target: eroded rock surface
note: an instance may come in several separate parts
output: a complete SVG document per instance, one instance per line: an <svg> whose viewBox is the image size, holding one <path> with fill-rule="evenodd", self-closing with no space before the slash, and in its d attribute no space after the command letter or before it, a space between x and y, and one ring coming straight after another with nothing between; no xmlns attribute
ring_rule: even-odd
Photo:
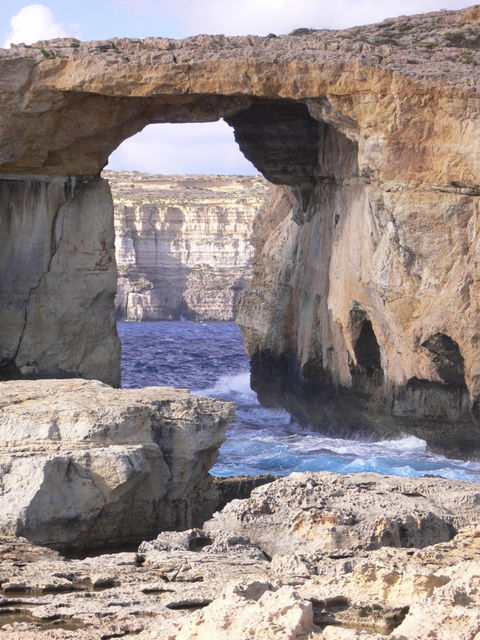
<svg viewBox="0 0 480 640"><path fill-rule="evenodd" d="M166 176L129 172L107 171L102 174L110 184L114 203L117 265L119 272L116 306L118 318L132 321L153 320L177 320L181 317L193 320L233 320L239 295L251 279L253 248L250 242L253 220L268 191L266 180L252 176Z"/></svg>
<svg viewBox="0 0 480 640"><path fill-rule="evenodd" d="M336 550L356 551L384 547L422 547L451 539L457 528L480 520L480 492L476 483L424 478L400 478L369 473L342 475L330 472L309 473L296 473L254 489L249 499L232 501L203 526L207 531L226 530L248 538L271 556L279 556L281 563L286 554L303 553L330 553Z"/></svg>
<svg viewBox="0 0 480 640"><path fill-rule="evenodd" d="M480 539L478 504L474 510L466 509L462 520L471 522L450 540L418 548L389 545L371 549L368 527L360 528L357 549L345 549L339 536L339 546L312 552L305 546L302 553L286 553L277 540L286 534L279 521L270 527L272 560L250 539L233 530L166 532L140 546L138 553L123 553L80 559L64 559L52 551L33 547L20 538L0 539L0 621L2 638L7 640L66 639L95 640L99 637L121 637L145 640L244 640L248 637L260 640L381 640L386 637L396 640L474 640L480 632L479 601ZM389 488L393 505L398 494L410 499L413 519L426 509L439 513L440 494L445 501L444 517L453 504L453 520L463 503L471 503L475 485L438 479L419 479L414 488L411 480L363 474L335 483L335 474L305 474L294 475L295 495L287 490L284 480L277 480L269 489L270 496L284 497L290 509L302 508L311 500L313 479L319 484L333 482L339 499L355 491L358 517L367 522L376 517L379 505L389 497L379 490ZM257 512L258 528L265 524L265 516ZM231 507L245 512L236 500ZM267 488L256 489L258 499Z"/></svg>
<svg viewBox="0 0 480 640"><path fill-rule="evenodd" d="M360 186L342 178L329 179L315 191L307 220L293 221L298 204L294 194L286 187L278 187L255 224L256 263L253 281L244 294L238 318L251 361L252 385L265 405L286 407L299 421L322 432L349 437L365 434L386 438L405 431L426 440L431 449L458 457L475 456L480 440L476 395L477 375L477 309L478 293L475 282L477 236L471 233L478 214L478 196L467 196L455 186L439 190L435 185L412 188L399 177L382 195L378 183Z"/></svg>
<svg viewBox="0 0 480 640"><path fill-rule="evenodd" d="M199 522L211 482L208 471L215 459L233 410L231 404L189 395L189 391L156 387L132 390L116 390L96 381L72 380L2 382L0 401L0 533L23 536L36 543L63 550L118 546L135 543L164 529L184 528Z"/></svg>

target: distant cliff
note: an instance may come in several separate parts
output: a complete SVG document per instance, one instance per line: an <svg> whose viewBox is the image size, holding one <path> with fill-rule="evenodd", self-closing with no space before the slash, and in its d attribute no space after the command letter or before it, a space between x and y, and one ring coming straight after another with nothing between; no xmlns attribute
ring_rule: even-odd
<svg viewBox="0 0 480 640"><path fill-rule="evenodd" d="M268 190L267 183L263 178L252 176L170 176L114 171L106 171L103 175L109 180L114 201L115 219L116 253L119 274L116 304L118 318L132 321L173 320L182 317L195 320L233 320L236 298L251 278L251 261L253 248L250 242L253 218L265 199Z"/></svg>

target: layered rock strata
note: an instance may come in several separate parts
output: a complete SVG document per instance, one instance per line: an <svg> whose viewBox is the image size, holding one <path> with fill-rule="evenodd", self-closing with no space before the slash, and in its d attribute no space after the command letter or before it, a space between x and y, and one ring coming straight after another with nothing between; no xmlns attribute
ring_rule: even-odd
<svg viewBox="0 0 480 640"><path fill-rule="evenodd" d="M480 565L480 539L478 495L476 484L433 479L393 479L371 474L358 474L342 478L332 474L297 474L254 490L251 499L231 503L214 520L227 530L208 525L208 531L198 529L160 534L155 540L141 544L138 552L65 560L52 551L33 547L20 538L0 540L1 605L0 614L1 635L6 640L60 639L93 640L101 636L160 640L290 640L302 638L313 640L428 640L473 640L480 631L478 578ZM435 516L439 526L425 529L422 540L415 533ZM372 546L371 532L380 529L393 535L381 535ZM341 511L344 517L336 536L331 535ZM397 537L399 523L405 525L405 535ZM250 528L251 538L239 531L242 526ZM441 531L442 524L450 528L446 538ZM349 522L344 518L347 508L351 510ZM355 535L345 535L348 527ZM333 499L342 503L338 510ZM327 544L321 540L325 531Z"/></svg>
<svg viewBox="0 0 480 640"><path fill-rule="evenodd" d="M58 287L46 287L37 298L36 279L17 296L15 282L25 280L24 263L19 259L1 303L11 318L0 323L0 339L5 376L82 375L112 380L118 375L111 288L95 278L98 250L113 236L112 219L103 226L104 239L90 248L85 272L74 265L80 247L88 240L83 226L111 203L106 193L99 193L97 176L116 145L151 122L209 122L223 117L234 129L238 145L270 182L287 186L288 215L263 234L264 255L257 264L269 264L266 278L258 274L242 318L253 363L255 386L266 401L283 404L321 430L344 434L361 431L386 435L408 430L426 438L431 446L460 455L479 453L478 400L480 396L477 257L478 252L479 98L478 35L480 8L399 18L381 24L341 31L317 31L303 35L252 37L197 36L179 42L160 37L141 40L116 39L92 44L63 39L0 51L1 104L0 169L4 193L16 187L25 214L13 213L4 244L21 247L31 227L24 218L34 217L40 230L38 246L47 246L51 237L50 213L28 201L32 180L41 175L46 187L72 176L85 178L85 196L76 211L77 241L68 251L69 264L78 281L73 305L76 321L64 323L61 312L29 327L42 349L38 357L32 340L21 359L17 353L26 318L39 314L43 320ZM108 334L110 359L96 368L90 365L102 349ZM100 316L91 335L91 307L98 304ZM104 276L113 282L115 266L108 262ZM26 272L38 275L37 266Z"/></svg>
<svg viewBox="0 0 480 640"><path fill-rule="evenodd" d="M35 543L62 550L79 550L97 547L115 547L135 543L164 529L185 528L201 522L212 481L207 472L215 459L233 410L233 405L190 395L188 391L156 387L134 390L116 390L96 381L72 380L42 380L33 382L15 381L2 383L0 402L0 534L26 537Z"/></svg>
<svg viewBox="0 0 480 640"><path fill-rule="evenodd" d="M102 174L108 181L112 191L115 217L116 257L119 275L116 305L118 318L132 321L185 319L198 320L233 320L238 296L251 279L253 250L250 240L253 218L264 201L268 190L266 181L259 177L241 176L166 176L129 172L107 171Z"/></svg>

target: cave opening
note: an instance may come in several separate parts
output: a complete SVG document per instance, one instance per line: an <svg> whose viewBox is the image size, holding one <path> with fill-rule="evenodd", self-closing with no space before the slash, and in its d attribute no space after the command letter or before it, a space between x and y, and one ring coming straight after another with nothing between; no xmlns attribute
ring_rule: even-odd
<svg viewBox="0 0 480 640"><path fill-rule="evenodd" d="M370 320L364 320L362 324L359 336L354 346L354 350L358 365L360 367L365 371L366 375L371 376L381 368L380 349L376 337L371 324Z"/></svg>
<svg viewBox="0 0 480 640"><path fill-rule="evenodd" d="M447 335L442 333L436 333L422 342L420 346L427 351L430 358L436 370L438 377L448 386L462 389L466 387L465 380L464 360L457 342Z"/></svg>
<svg viewBox="0 0 480 640"><path fill-rule="evenodd" d="M350 366L353 378L365 378L373 379L376 383L380 383L383 379L380 347L378 342L370 319L365 311L359 309L351 310L350 317L350 322L353 340L353 347L356 363Z"/></svg>

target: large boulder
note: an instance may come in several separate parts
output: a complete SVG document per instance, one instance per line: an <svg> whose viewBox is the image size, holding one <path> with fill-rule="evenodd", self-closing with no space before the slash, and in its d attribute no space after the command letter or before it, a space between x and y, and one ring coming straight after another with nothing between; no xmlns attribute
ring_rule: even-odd
<svg viewBox="0 0 480 640"><path fill-rule="evenodd" d="M156 387L134 390L116 390L100 382L74 379L5 382L1 384L0 422L0 533L7 535L21 535L36 543L59 549L79 549L136 543L165 529L185 528L198 522L202 516L203 498L211 481L207 472L214 461L233 409L231 404L190 395L189 391Z"/></svg>

